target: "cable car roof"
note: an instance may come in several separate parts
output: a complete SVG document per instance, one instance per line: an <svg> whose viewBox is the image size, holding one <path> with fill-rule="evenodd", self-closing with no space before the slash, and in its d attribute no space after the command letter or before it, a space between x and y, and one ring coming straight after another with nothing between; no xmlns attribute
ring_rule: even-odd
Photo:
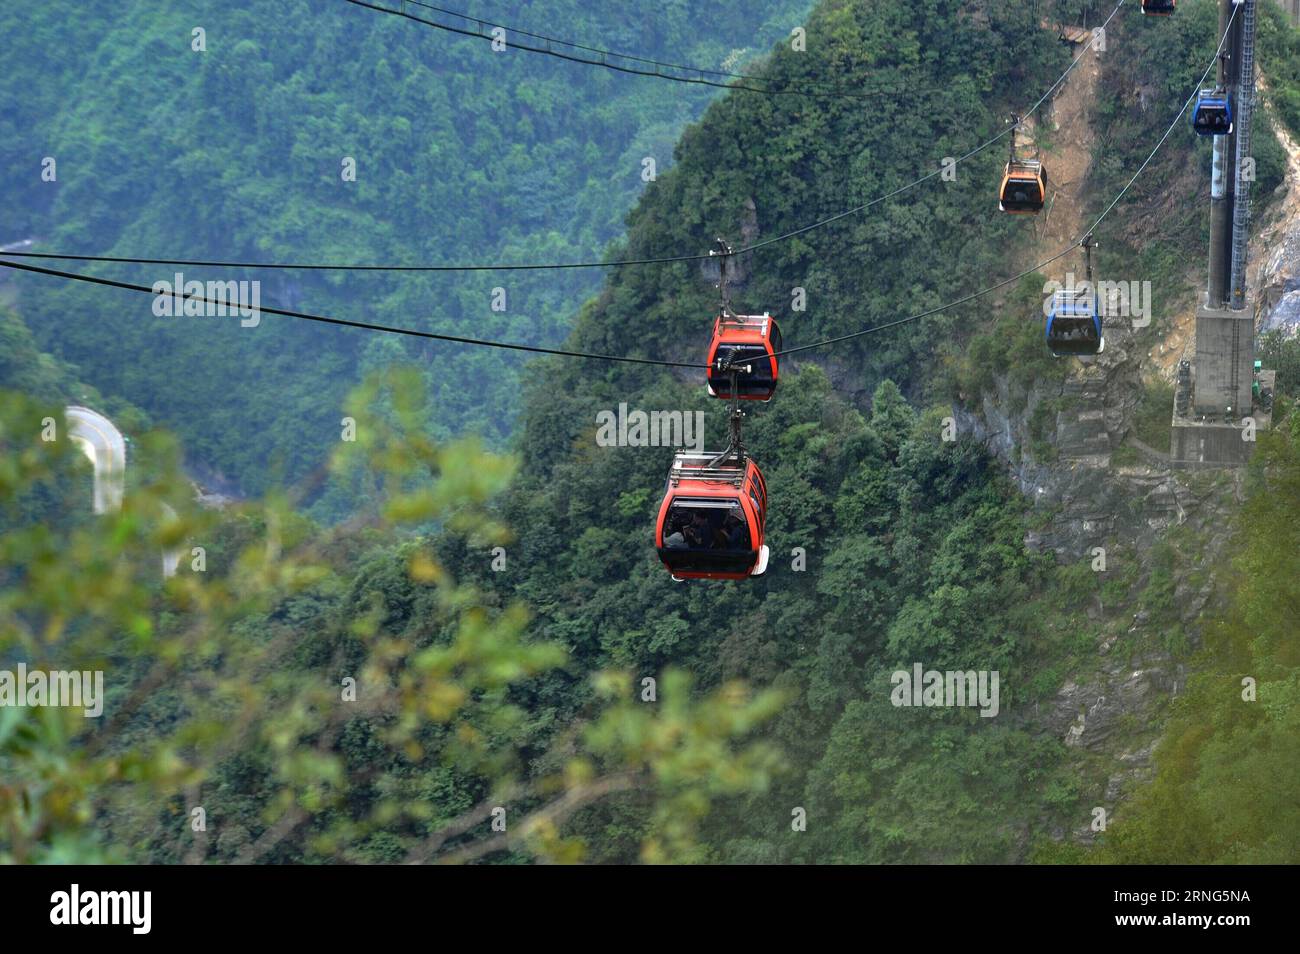
<svg viewBox="0 0 1300 954"><path fill-rule="evenodd" d="M742 487L744 479L748 471L749 459L732 462L726 460L713 465L719 454L686 452L677 453L669 474L670 483L675 487L683 481L694 481L729 484L738 489Z"/></svg>
<svg viewBox="0 0 1300 954"><path fill-rule="evenodd" d="M1042 164L1041 160L1035 159L1016 159L1009 161L1007 169L1007 174L1014 177L1018 174L1022 174L1036 177L1042 168Z"/></svg>

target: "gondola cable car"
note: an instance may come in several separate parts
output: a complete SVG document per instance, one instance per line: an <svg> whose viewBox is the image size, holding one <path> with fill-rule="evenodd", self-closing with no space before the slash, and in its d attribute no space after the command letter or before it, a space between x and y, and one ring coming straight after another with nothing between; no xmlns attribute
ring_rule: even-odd
<svg viewBox="0 0 1300 954"><path fill-rule="evenodd" d="M719 313L715 320L707 360L706 386L710 396L728 399L733 396L733 386L738 399L769 401L774 394L779 378L778 354L782 349L782 338L778 324L769 314L755 315L738 315L732 310L728 293L728 272L733 249L719 237L710 255L721 256L718 287L720 295Z"/></svg>
<svg viewBox="0 0 1300 954"><path fill-rule="evenodd" d="M1045 332L1047 345L1054 357L1093 355L1103 352L1105 345L1100 311L1092 273L1091 250L1096 245L1090 233L1081 242L1086 258L1086 282L1083 288L1058 289L1053 295L1048 307Z"/></svg>
<svg viewBox="0 0 1300 954"><path fill-rule="evenodd" d="M1013 114L1009 157L999 192L999 207L1001 211L1013 214L1035 214L1042 210L1045 203L1047 184L1047 172L1041 161L1036 159L1028 160L1018 157L1016 147L1016 131L1020 124L1020 117Z"/></svg>
<svg viewBox="0 0 1300 954"><path fill-rule="evenodd" d="M689 579L741 579L766 573L770 551L764 541L767 490L761 472L752 459L728 457L718 463L716 455L707 453L679 452L673 461L656 526L656 544L658 556L677 582Z"/></svg>
<svg viewBox="0 0 1300 954"><path fill-rule="evenodd" d="M764 541L765 519L768 505L766 484L760 470L744 449L741 430L744 412L739 409L737 388L733 382L728 447L720 454L680 452L674 458L657 518L655 543L658 556L675 581L694 579L741 579L765 574L770 553Z"/></svg>
<svg viewBox="0 0 1300 954"><path fill-rule="evenodd" d="M1231 96L1224 90L1219 88L1211 90L1203 90L1199 92L1191 120L1192 127L1197 134L1203 136L1222 136L1231 135L1234 127L1234 120Z"/></svg>
<svg viewBox="0 0 1300 954"><path fill-rule="evenodd" d="M779 378L778 354L782 348L782 337L776 321L769 315L736 315L726 308L715 319L708 356L707 387L710 397L731 398L733 383L738 399L769 401L775 391Z"/></svg>

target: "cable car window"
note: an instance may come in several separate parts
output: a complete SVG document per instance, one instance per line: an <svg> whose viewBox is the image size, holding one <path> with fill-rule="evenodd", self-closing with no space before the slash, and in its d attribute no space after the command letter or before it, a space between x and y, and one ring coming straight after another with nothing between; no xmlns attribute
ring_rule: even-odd
<svg viewBox="0 0 1300 954"><path fill-rule="evenodd" d="M1061 316L1053 319L1048 339L1049 348L1056 354L1094 354L1099 352L1100 339L1094 318L1080 316Z"/></svg>
<svg viewBox="0 0 1300 954"><path fill-rule="evenodd" d="M716 550L751 553L752 545L748 522L737 499L677 498L672 504L664 523L664 539L661 546L668 549L699 550Z"/></svg>
<svg viewBox="0 0 1300 954"><path fill-rule="evenodd" d="M778 353L783 350L783 339L778 325L773 321L770 339L775 353Z"/></svg>
<svg viewBox="0 0 1300 954"><path fill-rule="evenodd" d="M1052 336L1054 341L1066 341L1084 339L1096 339L1094 319L1087 317L1076 317L1062 316L1055 319L1052 326Z"/></svg>
<svg viewBox="0 0 1300 954"><path fill-rule="evenodd" d="M729 345L723 344L717 350L717 361L725 364L732 361L748 364L750 371L738 373L736 380L738 393L742 395L751 394L766 394L772 391L774 386L774 378L771 359L762 345ZM719 394L730 395L730 385L729 376L719 375L715 380L714 388Z"/></svg>
<svg viewBox="0 0 1300 954"><path fill-rule="evenodd" d="M1008 182L1006 196L1002 202L1008 209L1036 209L1042 205L1043 201L1036 179L1026 180L1013 178Z"/></svg>
<svg viewBox="0 0 1300 954"><path fill-rule="evenodd" d="M1226 93L1216 90L1214 91L1201 91L1198 96L1198 101L1193 113L1192 124L1195 131L1201 135L1218 136L1231 134L1233 127L1231 100Z"/></svg>

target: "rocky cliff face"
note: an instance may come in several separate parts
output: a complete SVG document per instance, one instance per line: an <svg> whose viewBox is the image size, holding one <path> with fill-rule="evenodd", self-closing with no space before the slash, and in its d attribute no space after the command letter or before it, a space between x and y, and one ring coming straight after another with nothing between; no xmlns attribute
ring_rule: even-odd
<svg viewBox="0 0 1300 954"><path fill-rule="evenodd" d="M1167 629L1182 627L1191 647L1199 641L1198 621L1215 593L1213 575L1177 577L1173 600L1177 618L1154 620L1143 604L1152 550L1176 530L1191 543L1190 565L1212 566L1228 541L1229 518L1240 494L1240 476L1230 472L1194 475L1172 470L1160 450L1134 446L1130 426L1142 391L1141 372L1146 350L1136 346L1131 329L1107 327L1107 351L1078 365L1062 383L1036 383L1027 394L1014 394L1005 376L971 408L954 408L961 432L976 435L1004 464L1041 519L1025 539L1029 549L1054 554L1058 564L1092 561L1098 547L1106 549L1108 571L1130 581L1125 597L1108 607L1098 598L1088 610L1090 628L1097 632L1095 664L1069 676L1052 701L1016 715L1028 730L1048 734L1080 752L1080 773L1093 784L1097 802L1112 816L1121 797L1148 776L1165 708L1187 679L1185 662L1168 649ZM1095 836L1087 824L1068 834L1082 841Z"/></svg>
<svg viewBox="0 0 1300 954"><path fill-rule="evenodd" d="M962 432L974 435L1006 462L1012 477L1035 508L1052 517L1044 529L1031 534L1028 543L1033 549L1054 551L1062 560L1082 559L1093 547L1118 539L1128 545L1149 546L1161 532L1188 519L1199 503L1169 468L1162 449L1137 446L1142 463L1121 465L1112 461L1120 447L1132 446L1131 422L1142 393L1141 368L1144 351L1134 346L1132 330L1107 321L1105 353L1082 361L1062 383L1038 383L1024 395L1014 395L1006 378L997 379L995 390L984 394L978 408L954 408Z"/></svg>
<svg viewBox="0 0 1300 954"><path fill-rule="evenodd" d="M1105 548L1110 578L1123 581L1121 597L1112 586L1107 606L1098 595L1087 611L1087 630L1096 634L1093 660L1070 673L1053 698L1015 715L1028 730L1049 735L1077 751L1080 775L1112 818L1126 793L1149 776L1167 706L1187 681L1186 652L1199 643L1202 614L1212 616L1217 584L1213 571L1228 543L1231 517L1242 497L1241 474L1231 471L1192 473L1170 469L1165 449L1146 447L1132 434L1151 345L1122 320L1106 321L1106 350L1095 358L1072 361L1058 380L1039 380L1023 393L1005 375L968 406L953 408L962 433L975 436L1000 458L1039 518L1025 538L1028 548L1053 554L1060 565L1094 560L1097 548ZM1281 241L1261 273L1275 286L1283 288L1297 262L1288 241L1300 241L1300 218L1269 220ZM1171 608L1155 614L1147 608L1156 551L1177 540L1178 560L1172 572ZM1058 835L1085 841L1095 836L1086 823ZM1273 314L1288 300L1285 292L1274 299Z"/></svg>
<svg viewBox="0 0 1300 954"><path fill-rule="evenodd" d="M1290 336L1300 334L1300 144L1279 128L1278 137L1289 157L1287 180L1279 188L1280 196L1263 222L1250 250L1251 260L1260 263L1258 270L1250 276L1258 307L1260 331L1279 330Z"/></svg>
<svg viewBox="0 0 1300 954"><path fill-rule="evenodd" d="M1016 393L1006 376L968 406L953 409L962 432L974 435L999 457L1040 518L1025 540L1028 548L1054 554L1060 564L1092 559L1097 546L1107 549L1110 572L1127 570L1128 594L1107 607L1098 598L1087 614L1097 634L1095 665L1066 679L1053 700L1018 715L1030 729L1049 734L1080 752L1080 761L1095 766L1098 803L1113 811L1115 801L1147 774L1162 722L1161 713L1186 681L1185 653L1170 652L1169 630L1182 630L1189 648L1199 642L1198 624L1217 597L1214 570L1228 543L1231 517L1242 497L1242 474L1232 471L1195 474L1170 469L1164 447L1147 447L1133 435L1133 418L1143 393L1143 374L1153 374L1152 354L1182 347L1170 340L1153 348L1122 320L1106 321L1106 352L1074 363L1063 380L1035 383L1027 393ZM1300 145L1279 130L1279 137L1290 158L1288 176L1257 226L1250 253L1252 289L1259 307L1260 329L1300 333ZM1145 607L1143 595L1152 580L1151 560L1156 548L1176 538L1180 561L1173 574L1172 607L1155 618ZM1093 833L1084 825L1074 837L1089 839Z"/></svg>

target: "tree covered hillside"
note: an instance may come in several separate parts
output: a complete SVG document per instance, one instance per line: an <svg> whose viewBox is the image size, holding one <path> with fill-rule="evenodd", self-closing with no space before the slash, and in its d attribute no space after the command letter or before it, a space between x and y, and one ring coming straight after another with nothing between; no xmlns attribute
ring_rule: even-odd
<svg viewBox="0 0 1300 954"><path fill-rule="evenodd" d="M592 259L620 232L623 213L643 187L643 158L667 170L679 130L720 90L598 70L443 32L342 2L195 0L177 5L127 0L79 6L75 18L59 5L6 6L0 13L1 96L8 105L0 116L1 244L36 237L38 250L183 259L406 264ZM256 328L151 315L149 298L23 277L19 308L44 348L78 365L86 382L132 401L185 438L189 459L252 494L302 475L325 459L320 435L335 428L342 399L367 370L403 360L422 364L440 436L475 430L497 441L511 432L517 405L517 357L268 320ZM262 280L262 303L460 334L553 344L563 338L578 304L596 288L600 273L437 275L213 270L186 278ZM504 5L466 0L463 11L608 47L733 71L745 69L802 20L807 0L764 0L739 7L717 0L660 3L651 19L632 6L582 0ZM174 276L174 267L73 266L147 285ZM41 181L43 158L56 159L56 182ZM356 182L342 182L342 161L356 159ZM192 51L193 29L203 28L207 52ZM505 312L491 310L495 287L505 288Z"/></svg>
<svg viewBox="0 0 1300 954"><path fill-rule="evenodd" d="M523 594L537 610L536 633L564 644L591 669L613 664L645 675L684 661L708 683L741 677L789 696L771 732L788 760L770 790L744 797L713 815L707 857L727 861L1007 861L1028 858L1032 846L1087 831L1091 809L1108 798L1106 761L1068 748L1043 723L1060 687L1098 664L1097 645L1114 641L1125 658L1188 657L1165 588L1195 570L1200 542L1185 535L1146 564L1121 556L1109 574L1026 550L1024 540L1040 520L979 443L941 439L949 384L973 373L1050 386L1070 371L1042 348L1040 276L1001 296L795 359L801 371L748 420L746 445L774 488L767 532L774 563L766 578L745 585L672 583L650 549L651 526L670 456L665 450L597 447L594 415L615 407L705 409L714 448L724 441L723 412L691 376L548 361L531 370L520 475L503 512L518 536L507 573L482 572L483 585ZM631 254L699 245L718 223L756 224L758 240L856 205L905 182L945 155L961 155L1052 82L1068 57L1022 3L968 5L936 2L918 17L912 4L829 3L813 16L809 62L829 72L863 59L870 74L893 73L911 93L867 111L843 104L791 114L732 95L683 136L677 168L654 185L629 219ZM1034 238L1032 224L1000 218L990 196L1003 155L982 155L954 181L922 189L797 239L754 253L737 308L772 311L782 320L787 347L890 322L1015 274L1008 259ZM1192 27L1160 39L1134 10L1111 28L1107 96L1120 102L1137 81L1155 90L1147 108L1102 117L1119 146L1094 170L1097 212L1132 175L1174 116L1215 48L1214 22L1194 9ZM703 352L713 294L691 266L619 271L582 315L572 342L593 350L616 350L636 327L639 354L690 360ZM1140 223L1165 190L1183 190L1202 149L1189 134L1173 138L1155 169L1103 233L1118 262L1146 231L1140 271L1173 288L1174 276L1155 265L1190 254L1201 237L1191 228L1156 242ZM988 720L969 710L908 710L890 705L890 674L918 662L937 669L998 670L1002 675L1003 714ZM632 798L588 813L598 858L626 858L640 816ZM545 676L533 707L564 723L581 709L582 670ZM790 311L791 289L808 289L808 312ZM1155 616L1151 631L1131 631L1136 611ZM795 808L808 812L807 833L790 830ZM772 70L801 68L797 56L778 55Z"/></svg>

